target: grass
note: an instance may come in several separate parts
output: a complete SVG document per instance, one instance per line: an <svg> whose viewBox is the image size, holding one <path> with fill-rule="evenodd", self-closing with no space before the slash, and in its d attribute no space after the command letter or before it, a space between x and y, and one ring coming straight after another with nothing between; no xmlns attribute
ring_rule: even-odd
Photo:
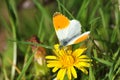
<svg viewBox="0 0 120 80"><path fill-rule="evenodd" d="M1 80L39 80L37 79L46 80L51 80L57 75L53 73L52 73L51 69L46 68L46 66L39 66L33 59L33 53L31 48L30 45L35 45L40 46L45 48L47 55L52 53L53 45L58 42L55 31L53 26L52 19L54 12L60 12L67 16L68 18L72 19L76 19L80 21L82 26L82 32L89 31L91 31L90 37L88 41L85 41L79 44L83 44L87 45L88 49L87 48L86 54L90 56L93 60L92 65L93 63L93 66L89 68L89 75L84 75L86 74L79 72L81 71L77 71L78 75L78 78L73 80L119 80L120 78L120 55L119 57L120 51L120 11L119 7L118 0L64 0L50 0L50 2L47 2L43 0L36 0L30 1L31 4L26 9L23 5L29 1L25 0L24 1L20 0L16 1L12 0L1 0L4 1L0 3L1 7L0 8L1 13L0 14L0 35L1 34L6 34L6 41L4 41L6 44L0 46L0 75ZM43 44L36 44L29 42L26 41L30 39L30 37L34 35L36 35L42 43ZM4 46L8 46L3 50L1 50ZM0 40L0 44L4 42ZM0 36L1 40L2 39L1 35Z"/></svg>

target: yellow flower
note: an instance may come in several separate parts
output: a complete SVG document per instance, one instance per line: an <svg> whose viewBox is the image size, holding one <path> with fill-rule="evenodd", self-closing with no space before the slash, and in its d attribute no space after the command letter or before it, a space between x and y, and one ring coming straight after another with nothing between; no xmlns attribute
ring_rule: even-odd
<svg viewBox="0 0 120 80"><path fill-rule="evenodd" d="M75 69L75 67L82 71L84 73L88 74L88 70L87 72L86 67L90 67L90 65L91 67L90 62L93 60L89 59L90 58L82 53L87 49L85 48L79 48L74 51L73 51L69 49L67 49L67 50L63 48L61 49L59 49L59 45L57 43L54 47L54 50L53 50L55 54L55 56L46 56L46 59L48 59L47 62L47 66L51 68L53 67L52 71L54 72L58 71L57 78L57 80L64 80L64 76L67 75L69 80L71 80L73 75L74 78L77 78L77 73Z"/></svg>

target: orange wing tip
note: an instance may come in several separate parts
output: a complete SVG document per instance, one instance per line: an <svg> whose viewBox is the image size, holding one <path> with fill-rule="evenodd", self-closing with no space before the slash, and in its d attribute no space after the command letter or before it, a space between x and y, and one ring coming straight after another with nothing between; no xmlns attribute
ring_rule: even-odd
<svg viewBox="0 0 120 80"><path fill-rule="evenodd" d="M68 26L70 22L68 18L59 12L55 12L57 13L54 13L53 18L53 22L55 29L56 30L63 29L67 27L68 27Z"/></svg>
<svg viewBox="0 0 120 80"><path fill-rule="evenodd" d="M75 44L83 41L89 38L90 31L87 31L89 32L85 32L82 36L81 34L81 37L76 40L75 43Z"/></svg>

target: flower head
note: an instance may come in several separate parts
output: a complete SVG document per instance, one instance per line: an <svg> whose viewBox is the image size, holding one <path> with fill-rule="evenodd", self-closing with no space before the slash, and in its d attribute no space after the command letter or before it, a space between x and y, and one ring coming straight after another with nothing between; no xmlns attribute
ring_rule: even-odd
<svg viewBox="0 0 120 80"><path fill-rule="evenodd" d="M92 61L93 60L89 59L90 58L82 53L87 49L85 48L79 48L74 51L73 51L70 49L65 50L64 48L60 49L59 50L59 46L58 44L54 46L54 50L53 50L55 54L55 56L46 56L46 59L48 59L47 62L48 63L47 66L51 68L53 67L52 71L54 72L58 71L57 78L57 80L63 80L65 75L67 75L70 80L71 80L73 75L74 78L77 78L77 73L75 69L76 68L77 68L83 72L84 73L88 74L88 70L87 72L86 67L90 67L90 63L88 63Z"/></svg>
<svg viewBox="0 0 120 80"><path fill-rule="evenodd" d="M33 45L31 45L32 51L34 54L34 58L36 62L40 65L43 65L45 62L45 58L46 52L44 48L39 46ZM28 41L32 43L36 43L34 44L38 43L41 43L38 38L37 36L32 36Z"/></svg>

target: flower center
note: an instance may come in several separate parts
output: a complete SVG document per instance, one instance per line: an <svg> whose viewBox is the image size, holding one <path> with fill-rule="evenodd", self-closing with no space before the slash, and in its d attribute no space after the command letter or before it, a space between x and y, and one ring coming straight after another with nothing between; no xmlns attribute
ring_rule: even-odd
<svg viewBox="0 0 120 80"><path fill-rule="evenodd" d="M73 56L71 55L65 55L61 58L60 62L61 60L61 64L63 64L64 69L66 67L73 66L73 65L75 61Z"/></svg>

